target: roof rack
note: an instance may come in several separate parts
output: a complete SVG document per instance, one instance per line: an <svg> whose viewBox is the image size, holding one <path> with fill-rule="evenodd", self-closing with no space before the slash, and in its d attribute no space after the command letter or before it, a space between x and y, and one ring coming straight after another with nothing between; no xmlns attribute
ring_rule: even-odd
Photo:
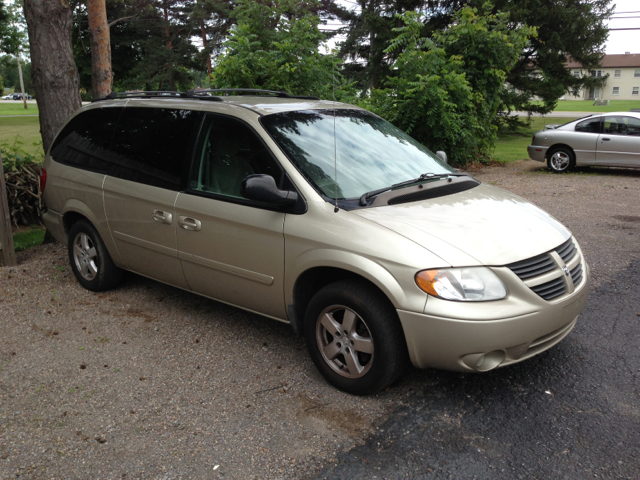
<svg viewBox="0 0 640 480"><path fill-rule="evenodd" d="M278 91L262 89L238 88L226 88L224 89L212 89L192 90L185 92L187 94L207 97L202 94L216 94L220 93L225 94L233 93L248 94L254 93L264 95L270 95L283 98L318 100L321 98L314 96L296 96L283 91Z"/></svg>
<svg viewBox="0 0 640 480"><path fill-rule="evenodd" d="M238 88L230 88L226 89L213 89L191 90L185 92L175 91L152 91L130 92L113 92L102 98L92 100L92 102L117 99L138 98L158 98L169 97L185 99L194 99L216 101L223 101L222 97L215 94L229 94L233 93L240 94L257 94L258 96L267 95L275 96L281 98L317 100L321 98L314 96L298 96L289 94L283 91L277 91L260 89Z"/></svg>

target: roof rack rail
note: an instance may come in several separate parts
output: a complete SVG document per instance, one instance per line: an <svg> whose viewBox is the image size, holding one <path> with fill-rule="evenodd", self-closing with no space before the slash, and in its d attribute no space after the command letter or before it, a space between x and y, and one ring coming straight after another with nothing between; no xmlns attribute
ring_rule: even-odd
<svg viewBox="0 0 640 480"><path fill-rule="evenodd" d="M223 94L236 93L249 94L270 95L282 98L317 100L321 98L314 96L296 96L283 91L277 91L260 89L238 88L231 88L227 89L213 89L191 90L185 92L175 91L152 91L130 92L112 92L103 98L93 99L92 102L117 99L140 98L149 98L178 97L184 99L194 99L216 101L223 101L222 97L214 94Z"/></svg>
<svg viewBox="0 0 640 480"><path fill-rule="evenodd" d="M219 93L244 93L249 94L253 93L258 94L264 94L271 95L282 98L302 99L317 100L321 98L314 96L296 96L283 91L278 91L262 89L240 88L226 88L224 89L213 89L191 90L185 93L199 97L206 96L202 94Z"/></svg>
<svg viewBox="0 0 640 480"><path fill-rule="evenodd" d="M167 91L143 91L139 92L113 92L103 98L93 99L92 102L116 99L139 98L162 98L167 97L187 99L203 99L215 101L222 101L221 98L212 96L208 97L205 97L193 95L193 92Z"/></svg>

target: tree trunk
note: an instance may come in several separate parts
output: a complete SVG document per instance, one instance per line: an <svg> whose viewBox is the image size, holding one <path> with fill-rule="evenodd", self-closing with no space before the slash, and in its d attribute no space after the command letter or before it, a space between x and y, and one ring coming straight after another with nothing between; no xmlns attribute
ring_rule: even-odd
<svg viewBox="0 0 640 480"><path fill-rule="evenodd" d="M47 152L57 133L73 112L81 107L79 88L79 74L74 61L71 40L72 12L66 0L24 0L24 11L28 29L33 83L40 113L39 118L44 151Z"/></svg>
<svg viewBox="0 0 640 480"><path fill-rule="evenodd" d="M112 86L113 78L111 60L110 33L109 25L107 19L105 0L88 0L87 5L87 9L89 24L89 31L91 36L92 78L92 94L94 99L103 98L112 92Z"/></svg>
<svg viewBox="0 0 640 480"><path fill-rule="evenodd" d="M204 22L203 20L201 23L201 35L202 37L204 50L206 54L207 58L207 71L209 76L211 76L212 70L211 56L209 52L207 50L208 44L205 27Z"/></svg>

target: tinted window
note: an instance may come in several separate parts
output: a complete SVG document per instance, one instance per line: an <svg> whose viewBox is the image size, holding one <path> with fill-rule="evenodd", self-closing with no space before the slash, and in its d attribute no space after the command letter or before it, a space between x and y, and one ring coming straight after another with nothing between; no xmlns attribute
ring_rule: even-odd
<svg viewBox="0 0 640 480"><path fill-rule="evenodd" d="M601 118L599 117L594 119L590 119L577 124L574 130L580 132L595 133L600 133L601 123Z"/></svg>
<svg viewBox="0 0 640 480"><path fill-rule="evenodd" d="M109 174L116 177L145 184L176 190L180 189L180 182L182 167L188 159L189 147L196 128L196 122L200 112L188 110L145 108L126 108L117 126L111 148L113 156L110 160Z"/></svg>
<svg viewBox="0 0 640 480"><path fill-rule="evenodd" d="M282 171L279 165L254 131L243 122L227 117L215 115L209 115L205 120L200 139L190 187L194 190L213 193L240 198L242 181L249 175L256 174L264 174L271 175L275 180L277 184L281 184Z"/></svg>
<svg viewBox="0 0 640 480"><path fill-rule="evenodd" d="M631 135L636 136L640 135L640 120L632 117L618 116L606 116L604 123L604 133L616 135Z"/></svg>
<svg viewBox="0 0 640 480"><path fill-rule="evenodd" d="M74 117L64 128L57 137L51 149L51 157L58 162L106 174L108 169L109 146L111 142L116 124L124 108L118 107L107 108L93 109L83 112Z"/></svg>

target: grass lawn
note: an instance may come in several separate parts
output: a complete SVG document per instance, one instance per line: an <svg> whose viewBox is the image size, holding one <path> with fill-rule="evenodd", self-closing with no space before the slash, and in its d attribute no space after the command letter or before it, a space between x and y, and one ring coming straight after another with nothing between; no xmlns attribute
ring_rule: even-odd
<svg viewBox="0 0 640 480"><path fill-rule="evenodd" d="M5 143L12 145L18 135L18 141L22 142L21 148L28 153L36 155L37 154L44 155L41 143L42 140L39 132L40 126L38 117L0 117L0 144ZM36 146L32 145L35 141L39 144Z"/></svg>
<svg viewBox="0 0 640 480"><path fill-rule="evenodd" d="M495 150L493 155L496 160L506 162L520 160L528 158L527 147L531 144L531 140L534 133L543 129L545 124L564 124L576 119L572 118L552 118L532 117L531 122L531 127L518 133L510 134L499 134Z"/></svg>
<svg viewBox="0 0 640 480"><path fill-rule="evenodd" d="M14 246L16 253L38 245L41 245L44 239L46 229L39 226L34 226L29 230L25 230L17 232L13 235Z"/></svg>
<svg viewBox="0 0 640 480"><path fill-rule="evenodd" d="M24 110L24 106L22 101L16 101L16 104L4 103L0 103L0 116L5 115L38 115L39 113L37 104L28 103L28 108Z"/></svg>
<svg viewBox="0 0 640 480"><path fill-rule="evenodd" d="M558 101L555 111L565 111L588 112L599 112L630 111L631 108L640 109L640 100L631 101L621 100L611 100L609 106L594 106L592 100L583 100L569 101L566 100L562 101Z"/></svg>

